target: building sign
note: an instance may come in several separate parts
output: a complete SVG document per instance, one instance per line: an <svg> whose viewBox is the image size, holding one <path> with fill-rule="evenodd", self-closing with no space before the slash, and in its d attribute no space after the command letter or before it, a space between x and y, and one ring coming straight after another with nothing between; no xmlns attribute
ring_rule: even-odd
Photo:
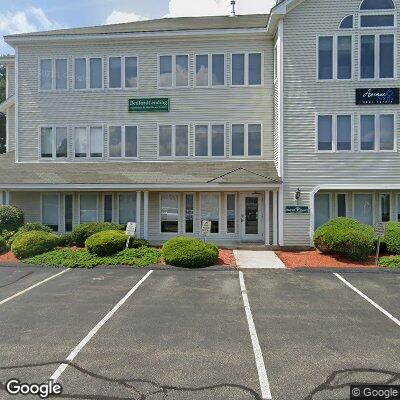
<svg viewBox="0 0 400 400"><path fill-rule="evenodd" d="M308 214L310 213L309 208L308 206L286 206L285 210L286 214Z"/></svg>
<svg viewBox="0 0 400 400"><path fill-rule="evenodd" d="M201 229L202 231L202 235L206 237L210 235L211 233L211 221L205 220L207 221L202 221L202 225Z"/></svg>
<svg viewBox="0 0 400 400"><path fill-rule="evenodd" d="M127 236L134 237L136 234L136 223L134 222L128 222L126 229L126 234Z"/></svg>
<svg viewBox="0 0 400 400"><path fill-rule="evenodd" d="M356 89L356 105L373 105L386 104L390 105L395 104L399 104L399 88L369 88L365 89Z"/></svg>
<svg viewBox="0 0 400 400"><path fill-rule="evenodd" d="M387 224L384 222L378 222L377 224L376 222L375 229L376 235L378 238L382 238L385 237L386 233L386 228Z"/></svg>
<svg viewBox="0 0 400 400"><path fill-rule="evenodd" d="M170 98L137 98L135 99L129 99L129 112L170 112Z"/></svg>

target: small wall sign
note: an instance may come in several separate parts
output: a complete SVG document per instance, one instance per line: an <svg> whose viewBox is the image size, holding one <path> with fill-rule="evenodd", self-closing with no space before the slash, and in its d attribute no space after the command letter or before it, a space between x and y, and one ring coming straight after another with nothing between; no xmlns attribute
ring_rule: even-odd
<svg viewBox="0 0 400 400"><path fill-rule="evenodd" d="M309 208L308 206L286 206L285 209L285 213L288 214L308 214L310 213Z"/></svg>
<svg viewBox="0 0 400 400"><path fill-rule="evenodd" d="M395 104L399 104L399 88L367 88L363 89L356 89L356 105L370 105L389 104L387 105Z"/></svg>
<svg viewBox="0 0 400 400"><path fill-rule="evenodd" d="M129 112L170 112L170 98L136 98L134 99L129 99L128 108Z"/></svg>
<svg viewBox="0 0 400 400"><path fill-rule="evenodd" d="M211 221L202 221L202 235L206 237L210 235L211 233Z"/></svg>

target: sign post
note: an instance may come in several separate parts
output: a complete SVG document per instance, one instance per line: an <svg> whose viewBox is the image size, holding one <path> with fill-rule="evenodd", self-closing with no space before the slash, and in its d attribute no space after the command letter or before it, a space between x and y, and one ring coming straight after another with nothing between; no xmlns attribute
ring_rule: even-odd
<svg viewBox="0 0 400 400"><path fill-rule="evenodd" d="M135 237L136 233L136 223L134 222L128 222L126 229L126 232L125 232L128 237L126 245L126 249L128 249L129 245L129 242L131 237Z"/></svg>
<svg viewBox="0 0 400 400"><path fill-rule="evenodd" d="M210 221L204 220L206 221L202 221L202 234L204 237L204 242L206 242L206 237L208 237L210 235L211 231L211 221Z"/></svg>
<svg viewBox="0 0 400 400"><path fill-rule="evenodd" d="M378 222L375 226L376 236L378 237L376 253L376 258L375 262L378 266L380 248L381 240L386 234L386 223L384 222Z"/></svg>

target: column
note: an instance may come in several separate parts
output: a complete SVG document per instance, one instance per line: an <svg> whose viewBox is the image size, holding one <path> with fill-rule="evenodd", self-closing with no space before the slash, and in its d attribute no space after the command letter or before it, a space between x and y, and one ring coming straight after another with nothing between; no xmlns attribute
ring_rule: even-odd
<svg viewBox="0 0 400 400"><path fill-rule="evenodd" d="M270 195L270 191L266 190L264 194L264 201L265 209L264 213L265 237L265 245L269 246L270 244Z"/></svg>
<svg viewBox="0 0 400 400"><path fill-rule="evenodd" d="M278 245L278 191L273 191L273 245L276 246Z"/></svg>
<svg viewBox="0 0 400 400"><path fill-rule="evenodd" d="M11 192L7 191L5 193L5 199L4 203L5 205L9 205L10 203L10 193Z"/></svg>
<svg viewBox="0 0 400 400"><path fill-rule="evenodd" d="M2 191L0 191L0 205L3 205L4 203L5 198L4 200L5 195L4 197L4 192Z"/></svg>
<svg viewBox="0 0 400 400"><path fill-rule="evenodd" d="M141 191L137 191L136 194L136 237L140 238L142 236L141 233Z"/></svg>
<svg viewBox="0 0 400 400"><path fill-rule="evenodd" d="M144 235L143 233L144 239L148 239L148 233L149 207L149 193L148 191L144 191L144 214L143 229Z"/></svg>

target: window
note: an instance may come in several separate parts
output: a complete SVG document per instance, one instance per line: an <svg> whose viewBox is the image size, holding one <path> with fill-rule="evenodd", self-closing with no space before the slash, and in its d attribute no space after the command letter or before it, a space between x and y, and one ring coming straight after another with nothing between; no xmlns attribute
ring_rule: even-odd
<svg viewBox="0 0 400 400"><path fill-rule="evenodd" d="M92 127L79 127L75 128L74 135L74 143L75 151L74 149L75 158L87 158L89 153L91 158L103 158L104 138L103 129L100 125L99 127L94 126Z"/></svg>
<svg viewBox="0 0 400 400"><path fill-rule="evenodd" d="M159 125L159 157L188 157L189 133L189 125Z"/></svg>
<svg viewBox="0 0 400 400"><path fill-rule="evenodd" d="M76 58L74 61L74 88L80 90L89 88L92 89L103 89L103 63L102 58L98 57L92 58Z"/></svg>
<svg viewBox="0 0 400 400"><path fill-rule="evenodd" d="M65 231L70 233L73 229L73 196L72 194L68 194L64 196L64 223Z"/></svg>
<svg viewBox="0 0 400 400"><path fill-rule="evenodd" d="M315 214L315 219L314 224L316 229L321 226L327 222L331 219L330 206L330 199L331 197L329 193L318 193L315 197L315 211L314 216Z"/></svg>
<svg viewBox="0 0 400 400"><path fill-rule="evenodd" d="M160 203L161 225L161 233L178 233L179 229L179 195L171 193L160 193Z"/></svg>
<svg viewBox="0 0 400 400"><path fill-rule="evenodd" d="M380 115L360 115L360 150L365 151L395 151L395 120L393 114L382 114Z"/></svg>
<svg viewBox="0 0 400 400"><path fill-rule="evenodd" d="M262 128L261 124L233 124L232 127L232 149L231 147L232 156L259 156L262 154L261 147L261 138Z"/></svg>
<svg viewBox="0 0 400 400"><path fill-rule="evenodd" d="M59 194L42 194L42 208L41 212L42 218L42 224L49 226L52 230L57 232L59 229Z"/></svg>
<svg viewBox="0 0 400 400"><path fill-rule="evenodd" d="M390 194L380 194L380 221L383 222L389 222L390 220L391 205L390 198Z"/></svg>
<svg viewBox="0 0 400 400"><path fill-rule="evenodd" d="M337 194L336 198L337 202L337 217L346 217L347 215L347 195L345 194Z"/></svg>
<svg viewBox="0 0 400 400"><path fill-rule="evenodd" d="M41 128L41 157L44 158L53 158L53 131L51 127L43 127L45 128Z"/></svg>
<svg viewBox="0 0 400 400"><path fill-rule="evenodd" d="M159 87L163 88L182 87L189 87L189 55L164 55L159 57Z"/></svg>
<svg viewBox="0 0 400 400"><path fill-rule="evenodd" d="M234 194L227 194L226 199L226 210L227 214L226 218L227 226L227 233L230 234L234 234L236 231L236 195Z"/></svg>
<svg viewBox="0 0 400 400"><path fill-rule="evenodd" d="M365 224L372 225L373 223L373 194L354 194L354 218Z"/></svg>
<svg viewBox="0 0 400 400"><path fill-rule="evenodd" d="M339 29L352 29L354 24L353 19L354 21L353 15L349 15L344 18L343 19L340 24Z"/></svg>
<svg viewBox="0 0 400 400"><path fill-rule="evenodd" d="M318 38L318 80L343 79L352 79L352 36L326 36Z"/></svg>
<svg viewBox="0 0 400 400"><path fill-rule="evenodd" d="M125 64L125 76L124 74L125 79L124 84L125 88L137 88L138 86L138 57L126 57L124 58Z"/></svg>
<svg viewBox="0 0 400 400"><path fill-rule="evenodd" d="M136 222L136 193L134 194L120 194L119 197L118 207L119 213L119 224L126 226L130 222Z"/></svg>
<svg viewBox="0 0 400 400"><path fill-rule="evenodd" d="M207 55L196 55L196 86L209 86L209 56Z"/></svg>
<svg viewBox="0 0 400 400"><path fill-rule="evenodd" d="M200 87L219 86L225 86L225 54L204 54L202 55L196 55L196 79L195 77L196 86Z"/></svg>
<svg viewBox="0 0 400 400"><path fill-rule="evenodd" d="M56 158L67 158L68 156L68 129L65 127L56 127Z"/></svg>
<svg viewBox="0 0 400 400"><path fill-rule="evenodd" d="M249 85L251 86L262 85L262 53L241 53L237 54L232 54L232 86L242 86Z"/></svg>
<svg viewBox="0 0 400 400"><path fill-rule="evenodd" d="M138 126L109 126L109 158L138 158Z"/></svg>
<svg viewBox="0 0 400 400"><path fill-rule="evenodd" d="M212 57L212 86L224 86L225 84L225 55L223 54L213 54Z"/></svg>
<svg viewBox="0 0 400 400"><path fill-rule="evenodd" d="M195 157L225 157L225 124L200 124L195 126Z"/></svg>
<svg viewBox="0 0 400 400"><path fill-rule="evenodd" d="M122 74L121 70L122 68L122 64L121 57L110 57L109 60L109 88L122 88Z"/></svg>
<svg viewBox="0 0 400 400"><path fill-rule="evenodd" d="M392 0L363 0L360 7L360 10L373 10L382 9L380 10L387 9L393 9L395 8Z"/></svg>
<svg viewBox="0 0 400 400"><path fill-rule="evenodd" d="M67 59L56 59L55 62L55 80L56 90L67 90L68 88L68 64Z"/></svg>
<svg viewBox="0 0 400 400"><path fill-rule="evenodd" d="M110 57L108 63L109 79L109 88L113 89L130 88L138 88L138 57Z"/></svg>
<svg viewBox="0 0 400 400"><path fill-rule="evenodd" d="M220 197L219 193L201 193L201 226L204 221L211 221L211 233L219 233L220 207Z"/></svg>
<svg viewBox="0 0 400 400"><path fill-rule="evenodd" d="M185 233L193 233L194 231L194 195L192 194L186 194L185 197Z"/></svg>
<svg viewBox="0 0 400 400"><path fill-rule="evenodd" d="M40 61L40 89L43 90L51 90L52 88L53 77L52 60L50 59L43 59L41 60Z"/></svg>
<svg viewBox="0 0 400 400"><path fill-rule="evenodd" d="M86 63L86 59L84 58L76 58L74 62L74 85L75 89L86 89L87 74L86 71L87 68Z"/></svg>
<svg viewBox="0 0 400 400"><path fill-rule="evenodd" d="M394 34L382 34L380 35L361 35L360 76L361 79L377 79L394 78Z"/></svg>
<svg viewBox="0 0 400 400"><path fill-rule="evenodd" d="M103 212L103 216L104 222L112 222L113 220L113 195L111 194L105 194L103 198L103 208L104 206Z"/></svg>
<svg viewBox="0 0 400 400"><path fill-rule="evenodd" d="M100 58L90 58L90 88L93 89L101 89L103 85L103 78L102 63L102 59Z"/></svg>
<svg viewBox="0 0 400 400"><path fill-rule="evenodd" d="M394 27L394 14L380 15L373 14L375 15L361 15L360 18L360 26L361 28L390 27Z"/></svg>
<svg viewBox="0 0 400 400"><path fill-rule="evenodd" d="M54 157L58 159L67 158L68 154L68 136L66 127L42 127L40 131L41 132L40 139L40 152L41 158L46 159L54 159Z"/></svg>
<svg viewBox="0 0 400 400"><path fill-rule="evenodd" d="M97 200L97 194L80 194L80 224L92 222L97 222L98 218Z"/></svg>
<svg viewBox="0 0 400 400"><path fill-rule="evenodd" d="M102 127L90 127L90 157L96 158L100 158L103 157L104 140Z"/></svg>
<svg viewBox="0 0 400 400"><path fill-rule="evenodd" d="M318 151L352 151L352 119L351 115L318 115L317 124L317 147Z"/></svg>

